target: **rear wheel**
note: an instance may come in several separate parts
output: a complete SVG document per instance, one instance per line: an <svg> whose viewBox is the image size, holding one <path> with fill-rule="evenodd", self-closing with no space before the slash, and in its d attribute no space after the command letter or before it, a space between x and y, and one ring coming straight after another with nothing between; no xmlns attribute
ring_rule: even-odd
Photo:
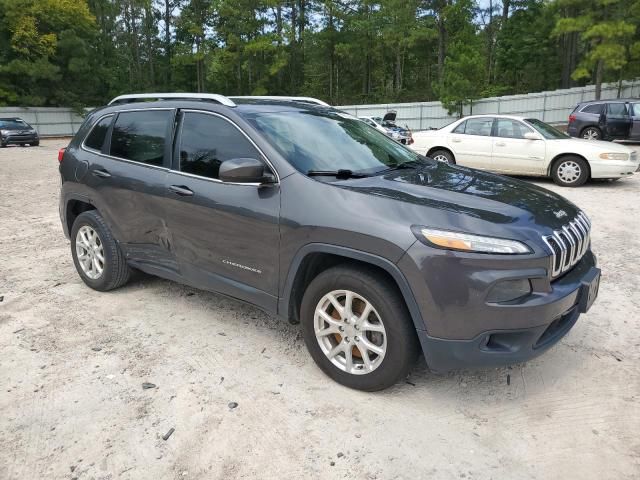
<svg viewBox="0 0 640 480"><path fill-rule="evenodd" d="M436 150L432 152L429 156L435 160L443 163L456 164L454 156L450 152L446 150L440 149L441 150Z"/></svg>
<svg viewBox="0 0 640 480"><path fill-rule="evenodd" d="M32 146L39 146L39 141L35 141L35 142L30 145Z"/></svg>
<svg viewBox="0 0 640 480"><path fill-rule="evenodd" d="M107 291L120 287L128 281L131 271L120 248L101 215L95 209L80 214L74 222L71 233L71 248L75 267L85 284L96 290Z"/></svg>
<svg viewBox="0 0 640 480"><path fill-rule="evenodd" d="M414 328L403 300L394 284L386 278L367 268L352 266L338 266L322 272L311 282L304 294L301 309L301 321L304 340L311 355L319 367L332 379L348 387L366 391L375 391L389 387L408 374L417 357L419 350Z"/></svg>
<svg viewBox="0 0 640 480"><path fill-rule="evenodd" d="M572 187L576 187L584 184L587 180L589 176L589 169L587 163L581 158L574 156L565 156L556 161L552 168L551 174L555 183L561 186Z"/></svg>
<svg viewBox="0 0 640 480"><path fill-rule="evenodd" d="M581 138L589 140L602 140L603 138L602 132L599 128L595 127L588 127L584 129L583 130L581 134Z"/></svg>

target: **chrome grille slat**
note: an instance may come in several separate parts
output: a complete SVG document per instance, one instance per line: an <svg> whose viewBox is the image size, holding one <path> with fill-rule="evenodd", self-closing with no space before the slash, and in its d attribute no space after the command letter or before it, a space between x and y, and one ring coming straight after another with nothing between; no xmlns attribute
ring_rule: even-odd
<svg viewBox="0 0 640 480"><path fill-rule="evenodd" d="M576 218L564 225L558 229L553 231L552 235L543 236L543 240L551 252L551 277L555 278L566 272L579 262L587 251L590 244L590 236L591 222L583 212L578 212Z"/></svg>

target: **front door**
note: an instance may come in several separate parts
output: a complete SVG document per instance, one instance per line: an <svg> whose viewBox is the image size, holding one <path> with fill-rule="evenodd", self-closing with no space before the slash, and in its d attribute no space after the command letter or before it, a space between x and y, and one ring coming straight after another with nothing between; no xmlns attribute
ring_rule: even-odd
<svg viewBox="0 0 640 480"><path fill-rule="evenodd" d="M607 103L605 110L601 116L600 121L600 126L606 138L611 139L628 139L631 126L631 117L628 111L629 104L627 104L620 102L613 102L611 103Z"/></svg>
<svg viewBox="0 0 640 480"><path fill-rule="evenodd" d="M545 173L545 151L546 145L544 140L531 140L524 137L525 133L529 132L534 133L532 129L521 122L513 119L503 118L497 118L494 124L492 170L501 173L540 175Z"/></svg>
<svg viewBox="0 0 640 480"><path fill-rule="evenodd" d="M474 117L467 120L458 125L449 135L449 139L448 143L456 158L456 163L474 168L483 169L491 169L492 142L491 133L494 117Z"/></svg>
<svg viewBox="0 0 640 480"><path fill-rule="evenodd" d="M217 178L221 163L231 158L256 158L267 162L252 142L231 122L223 116L207 112L189 110L179 113L179 123L175 149L174 170L169 173L166 186L166 217L173 249L179 264L181 274L187 282L245 300L269 309L275 309L278 283L280 184L266 185L224 183Z"/></svg>

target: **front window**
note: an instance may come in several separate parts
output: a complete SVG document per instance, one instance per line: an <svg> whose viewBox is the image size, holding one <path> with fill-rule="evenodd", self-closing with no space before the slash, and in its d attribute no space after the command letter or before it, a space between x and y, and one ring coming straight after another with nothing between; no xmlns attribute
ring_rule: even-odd
<svg viewBox="0 0 640 480"><path fill-rule="evenodd" d="M537 119L525 119L525 122L532 126L535 130L539 132L545 139L566 139L568 136L564 133L560 131L548 124Z"/></svg>
<svg viewBox="0 0 640 480"><path fill-rule="evenodd" d="M267 113L252 115L249 119L252 123L286 159L293 167L302 172L348 170L362 174L372 174L396 167L402 163L418 161L420 157L415 153L359 120L341 112L311 110L307 111Z"/></svg>
<svg viewBox="0 0 640 480"><path fill-rule="evenodd" d="M531 131L529 129L519 122L514 120L509 119L499 118L496 122L496 136L504 138L525 139L524 134Z"/></svg>

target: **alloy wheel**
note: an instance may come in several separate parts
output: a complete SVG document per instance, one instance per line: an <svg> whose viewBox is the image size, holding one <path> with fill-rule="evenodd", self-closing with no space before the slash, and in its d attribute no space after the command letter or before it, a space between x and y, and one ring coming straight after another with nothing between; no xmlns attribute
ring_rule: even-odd
<svg viewBox="0 0 640 480"><path fill-rule="evenodd" d="M84 225L77 232L75 245L78 262L84 274L89 278L93 280L100 278L104 271L104 250L102 241L96 231L90 225Z"/></svg>
<svg viewBox="0 0 640 480"><path fill-rule="evenodd" d="M380 366L385 356L387 348L387 337L385 328L381 318L371 303L359 294L349 290L335 290L324 295L317 304L314 317L314 329L316 338L323 353L334 365L344 372L357 375L370 373Z"/></svg>
<svg viewBox="0 0 640 480"><path fill-rule="evenodd" d="M593 140L598 140L600 136L599 132L595 129L591 128L587 128L583 133L582 139Z"/></svg>

